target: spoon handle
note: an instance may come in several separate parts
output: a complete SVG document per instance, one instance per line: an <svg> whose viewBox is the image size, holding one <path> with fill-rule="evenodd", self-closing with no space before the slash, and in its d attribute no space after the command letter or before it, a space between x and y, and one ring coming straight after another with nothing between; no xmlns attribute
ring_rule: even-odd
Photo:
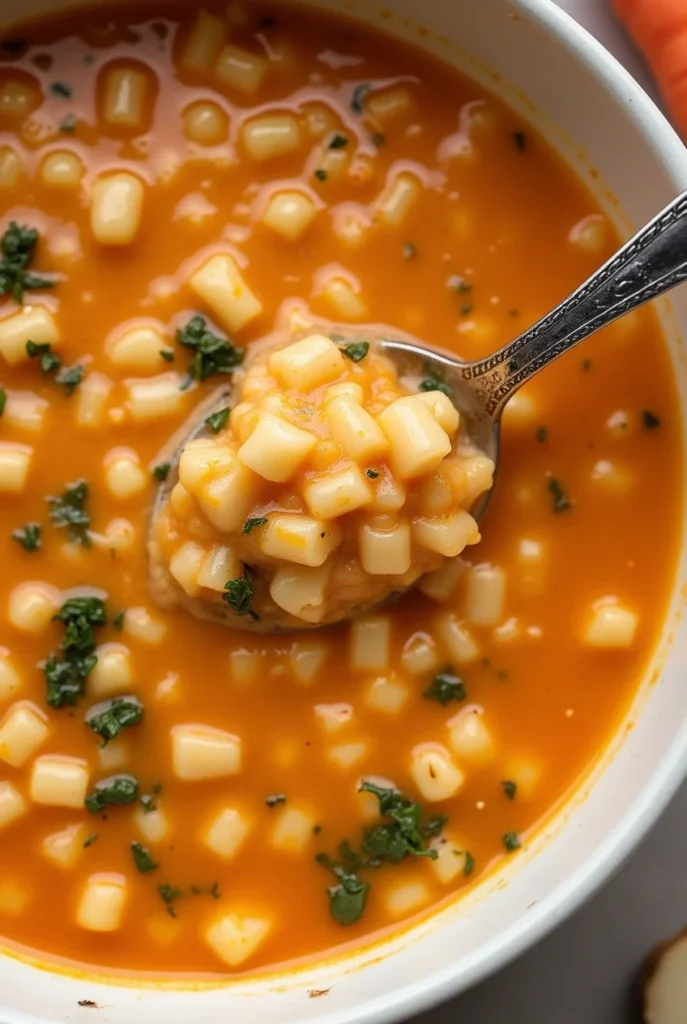
<svg viewBox="0 0 687 1024"><path fill-rule="evenodd" d="M547 365L594 332L687 279L687 191L674 200L565 300L520 336L489 357L461 367L462 376L471 382L487 412L496 417L509 397L522 385Z"/></svg>

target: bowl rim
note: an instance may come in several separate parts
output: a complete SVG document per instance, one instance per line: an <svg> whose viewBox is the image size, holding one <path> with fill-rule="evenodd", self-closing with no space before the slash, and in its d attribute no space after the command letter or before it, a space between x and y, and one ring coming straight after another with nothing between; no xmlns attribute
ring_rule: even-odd
<svg viewBox="0 0 687 1024"><path fill-rule="evenodd" d="M464 959L409 983L399 985L393 991L365 1000L352 1011L341 1010L323 1014L311 1020L311 1024L393 1024L430 1009L470 988L503 968L546 936L594 895L622 865L657 821L687 776L687 720L666 750L659 766L623 818L621 823L580 867L520 920L483 946L478 956L466 967ZM532 20L571 51L585 68L606 90L623 102L626 112L675 185L676 194L687 185L687 149L663 113L635 79L596 38L553 0L508 0L510 8Z"/></svg>

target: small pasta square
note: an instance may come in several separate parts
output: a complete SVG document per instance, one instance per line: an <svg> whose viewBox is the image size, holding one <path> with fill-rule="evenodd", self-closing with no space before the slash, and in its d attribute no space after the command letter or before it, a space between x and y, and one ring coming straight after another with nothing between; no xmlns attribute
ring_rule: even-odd
<svg viewBox="0 0 687 1024"><path fill-rule="evenodd" d="M391 463L394 474L402 479L409 479L426 475L436 470L441 462L451 452L451 441L430 410L417 396L409 396L395 400L381 412L377 419L389 443L391 454Z"/></svg>
<svg viewBox="0 0 687 1024"><path fill-rule="evenodd" d="M389 668L391 645L391 622L387 617L377 616L368 618L355 620L351 624L351 667L357 671L384 672Z"/></svg>
<svg viewBox="0 0 687 1024"><path fill-rule="evenodd" d="M283 238L291 242L298 241L304 234L318 215L319 208L315 201L308 195L302 192L294 190L279 192L272 196L265 207L260 217L261 223Z"/></svg>
<svg viewBox="0 0 687 1024"><path fill-rule="evenodd" d="M50 731L45 715L37 706L29 702L20 702L9 708L0 726L0 760L16 768L21 766L36 753L46 740Z"/></svg>
<svg viewBox="0 0 687 1024"><path fill-rule="evenodd" d="M286 482L294 475L315 446L317 439L315 435L292 424L282 417L267 413L262 413L256 427L248 439L240 448L237 454L240 461L246 466L265 479L274 482ZM320 514L313 509L316 515Z"/></svg>
<svg viewBox="0 0 687 1024"><path fill-rule="evenodd" d="M303 515L283 513L270 516L269 521L260 532L260 549L263 554L278 561L282 560L308 566L320 567L341 542L342 536L340 529L335 525Z"/></svg>
<svg viewBox="0 0 687 1024"><path fill-rule="evenodd" d="M215 77L219 83L247 95L255 93L260 87L269 69L269 62L263 57L235 44L229 44L223 48L218 57L215 67Z"/></svg>
<svg viewBox="0 0 687 1024"><path fill-rule="evenodd" d="M89 771L87 763L81 759L57 755L41 755L34 760L30 782L30 795L35 804L78 809L83 809L89 781Z"/></svg>
<svg viewBox="0 0 687 1024"><path fill-rule="evenodd" d="M76 912L76 923L86 930L96 932L110 932L119 929L122 925L127 896L127 882L123 875L102 873L89 876L80 896Z"/></svg>
<svg viewBox="0 0 687 1024"><path fill-rule="evenodd" d="M56 832L50 833L43 838L41 845L42 856L51 864L62 869L73 869L84 850L84 843L86 835L86 827L81 823L68 826Z"/></svg>
<svg viewBox="0 0 687 1024"><path fill-rule="evenodd" d="M32 447L22 444L10 442L0 442L0 493L9 494L20 494L24 489L28 479L29 471L34 451Z"/></svg>
<svg viewBox="0 0 687 1024"><path fill-rule="evenodd" d="M269 359L269 371L276 375L285 387L307 391L331 382L343 374L346 368L344 357L336 344L324 335L311 335L272 353Z"/></svg>
<svg viewBox="0 0 687 1024"><path fill-rule="evenodd" d="M142 217L145 191L141 179L126 170L95 179L92 187L91 208L91 230L96 241L102 245L116 246L130 245L138 235Z"/></svg>
<svg viewBox="0 0 687 1024"><path fill-rule="evenodd" d="M240 132L243 145L249 157L257 162L262 162L290 154L300 149L302 143L300 127L294 115L289 113L261 114L243 123Z"/></svg>
<svg viewBox="0 0 687 1024"><path fill-rule="evenodd" d="M251 824L244 813L233 807L228 807L221 810L212 820L202 834L202 841L211 851L224 860L234 859L244 844L251 830Z"/></svg>
<svg viewBox="0 0 687 1024"><path fill-rule="evenodd" d="M250 289L238 265L231 255L220 253L213 256L194 272L189 281L190 286L196 294L212 311L226 330L233 334L237 333L262 313L263 307L261 302Z"/></svg>
<svg viewBox="0 0 687 1024"><path fill-rule="evenodd" d="M223 730L203 725L179 725L172 728L172 761L174 773L181 781L197 781L236 775L241 769L241 742L238 737Z"/></svg>
<svg viewBox="0 0 687 1024"><path fill-rule="evenodd" d="M213 923L205 932L205 938L207 943L220 960L232 967L236 967L251 957L266 939L272 929L272 923L269 918L252 915L240 915L235 913L225 915Z"/></svg>
<svg viewBox="0 0 687 1024"><path fill-rule="evenodd" d="M22 795L10 781L0 781L0 830L8 827L27 813L28 809L27 803Z"/></svg>
<svg viewBox="0 0 687 1024"><path fill-rule="evenodd" d="M272 829L269 842L272 847L282 852L293 854L302 854L313 839L316 820L310 813L298 808L286 806L276 812L277 821Z"/></svg>
<svg viewBox="0 0 687 1024"><path fill-rule="evenodd" d="M49 344L53 349L59 345L60 337L57 323L51 313L41 305L23 306L19 311L0 321L0 354L10 366L28 361L27 342L32 341L36 344Z"/></svg>

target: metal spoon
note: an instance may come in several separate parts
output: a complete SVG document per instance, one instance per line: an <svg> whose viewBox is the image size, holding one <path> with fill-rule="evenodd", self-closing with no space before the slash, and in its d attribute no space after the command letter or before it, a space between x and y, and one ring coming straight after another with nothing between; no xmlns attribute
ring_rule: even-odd
<svg viewBox="0 0 687 1024"><path fill-rule="evenodd" d="M493 460L498 470L501 416L507 403L516 391L556 359L595 332L687 279L687 192L683 192L623 246L566 299L522 334L493 354L477 361L463 362L451 355L400 339L384 337L379 344L394 359L402 373L414 376L435 375L450 387L454 403L461 413L466 432L478 448ZM493 487L471 510L476 519L483 515L493 492Z"/></svg>

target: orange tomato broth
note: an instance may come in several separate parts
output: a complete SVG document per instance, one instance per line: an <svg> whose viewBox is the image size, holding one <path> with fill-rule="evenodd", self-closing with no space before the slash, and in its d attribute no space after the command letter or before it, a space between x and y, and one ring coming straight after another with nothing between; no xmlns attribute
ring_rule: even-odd
<svg viewBox="0 0 687 1024"><path fill-rule="evenodd" d="M330 917L325 888L333 877L313 859L319 851L334 853L342 837L359 844L363 825L356 787L363 774L383 775L418 799L409 771L410 750L420 741L445 741L445 721L458 710L422 697L432 675L410 678L397 661L406 639L419 631L431 634L438 606L415 592L393 608L393 668L413 689L401 714L392 718L366 708L362 696L371 679L348 671L348 627L325 629L330 657L310 689L295 683L285 661L294 637L252 637L154 609L146 590L145 533L156 482L140 497L114 503L103 483L103 457L113 446L130 445L150 467L159 448L214 381L188 392L183 415L142 426L115 415L104 428L85 431L74 424L76 395L68 397L32 362L0 369L2 387L35 391L51 403L38 439L0 419L0 440L28 442L36 449L26 490L0 502L1 639L22 679L21 695L47 712L52 732L40 751L87 758L93 784L100 776L97 738L84 725L87 697L76 708L48 709L40 662L63 638L59 622L34 637L11 627L5 614L11 589L26 580L106 589L109 614L143 604L169 628L162 646L149 647L109 626L98 628L98 641L126 642L133 656L135 692L145 704L144 722L125 732L127 767L147 794L155 780L173 831L168 841L150 846L159 869L144 876L135 870L128 844L137 837L130 807L112 807L104 815L38 806L0 835L0 932L4 941L92 966L157 972L229 972L204 940L203 930L223 911L267 913L274 925L268 937L239 971L323 953L399 924L385 908L385 894L405 881L423 881L430 899L404 919L472 886L505 857L503 834L515 830L524 842L598 757L628 709L661 628L676 560L682 484L679 412L667 351L653 313L645 309L580 346L526 387L537 412L530 423L513 416L504 425L501 478L483 526L482 544L465 552L469 563L492 562L508 569L506 616L521 621L521 639L499 643L488 629L474 628L482 658L462 671L469 701L482 706L495 742L494 758L481 768L464 765L466 784L455 798L425 810L444 814L475 860L474 872L442 887L423 858L366 874L372 886L363 920L345 929ZM185 283L198 257L229 238L246 260L245 276L264 304L264 315L236 339L244 345L271 329L282 301L299 296L321 317L336 314L312 293L319 269L334 262L358 277L371 322L388 322L471 359L495 350L560 300L610 254L618 240L589 193L536 133L484 90L426 55L353 23L282 7L249 9L247 26L232 27L232 38L261 50L283 42L293 58L271 69L255 98L215 90L209 78L187 81L175 71L176 54L192 20L187 9L140 5L44 20L11 32L29 39L19 53L2 51L0 84L18 71L41 85L44 101L24 124L0 120L0 145L11 145L27 166L17 187L0 192L3 231L12 219L36 226L41 233L36 268L63 275L54 290L26 295L54 310L64 339L59 351L66 366L80 358L115 381L108 408L122 408L126 374L110 364L103 347L109 332L131 318L152 317L167 325L168 340L198 307ZM322 182L306 177L327 208L346 201L370 204L396 162L416 170L428 185L401 231L373 226L360 248L349 247L335 235L326 209L299 243L287 243L255 223L255 202L278 181L302 177L310 149L257 165L236 151L237 126L255 108L295 109L315 99L335 108L352 148L371 156L372 176ZM123 166L135 169L147 182L143 227L135 244L117 251L101 247L91 239L87 191L94 172ZM187 784L172 777L170 728L186 721L219 726L242 737L244 769L234 778ZM142 136L102 129L97 115L98 77L111 60L137 62L158 78L148 129ZM45 499L79 477L89 481L92 527L99 532L117 515L136 524L136 544L128 554L73 547L48 521ZM116 871L128 876L128 900L122 929L109 934L91 934L75 924L75 907L87 876ZM628 651L592 651L578 639L590 605L610 593L641 615L635 642ZM416 99L412 115L385 124L383 145L370 143L371 124L350 108L355 84L405 81ZM199 831L220 807L236 803L251 809L255 827L235 860L224 863L198 841ZM264 803L275 792L311 807L321 830L298 856L273 850L268 837L282 808ZM180 111L198 97L212 97L230 114L231 142L205 150L184 140ZM61 871L44 860L40 845L45 835L76 822L98 835L71 870ZM82 189L51 191L39 182L39 161L51 147L75 151L87 167ZM548 548L545 589L529 597L515 556L522 537L541 539ZM533 791L508 800L500 786L512 755L529 756L542 770ZM227 654L236 647L265 650L265 670L254 684L241 688L231 682ZM328 738L312 710L316 703L349 702L355 711L347 729ZM627 495L608 494L591 475L599 459L613 460L631 474ZM365 757L349 771L338 770L325 760L328 746L351 738L368 741ZM157 891L158 884L208 886L217 882L220 897L184 895L172 919ZM31 519L44 524L42 550L26 553L10 533ZM184 219L180 205L193 192L213 208L199 224ZM574 502L571 510L555 515L548 483L552 473ZM0 772L28 797L31 763ZM576 224L593 214L592 246L569 241ZM622 438L613 435L606 422L619 409L629 416ZM170 672L179 675L172 698L161 699L157 687ZM51 95L54 81L70 83L72 99ZM459 294L447 281L462 274L471 290ZM73 112L77 129L61 133L57 125ZM653 430L642 424L645 409L661 420ZM176 345L176 369L185 367L189 355ZM461 611L461 589L446 607ZM5 297L0 316L15 311Z"/></svg>

